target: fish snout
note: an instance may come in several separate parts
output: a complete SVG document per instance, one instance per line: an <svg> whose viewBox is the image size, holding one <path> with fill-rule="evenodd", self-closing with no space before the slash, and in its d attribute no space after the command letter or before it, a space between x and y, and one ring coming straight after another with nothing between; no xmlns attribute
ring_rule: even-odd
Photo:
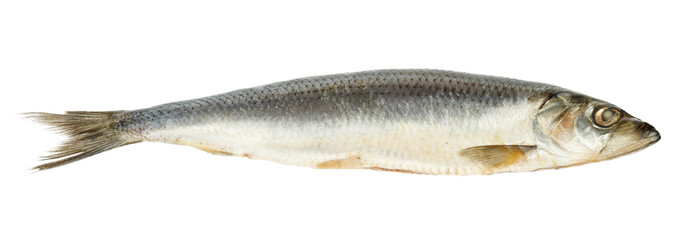
<svg viewBox="0 0 686 240"><path fill-rule="evenodd" d="M640 128L643 133L644 133L643 138L651 140L651 142L656 142L660 140L661 138L661 136L659 132L651 125L647 123L644 123Z"/></svg>

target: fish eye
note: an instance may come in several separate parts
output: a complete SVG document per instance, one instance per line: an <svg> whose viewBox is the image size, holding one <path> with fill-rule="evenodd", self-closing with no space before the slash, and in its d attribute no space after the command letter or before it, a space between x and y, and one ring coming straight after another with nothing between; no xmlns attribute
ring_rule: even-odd
<svg viewBox="0 0 686 240"><path fill-rule="evenodd" d="M601 106L596 108L594 113L593 115L593 119L595 124L601 127L609 127L613 125L618 122L621 116L621 112L617 108L608 106Z"/></svg>

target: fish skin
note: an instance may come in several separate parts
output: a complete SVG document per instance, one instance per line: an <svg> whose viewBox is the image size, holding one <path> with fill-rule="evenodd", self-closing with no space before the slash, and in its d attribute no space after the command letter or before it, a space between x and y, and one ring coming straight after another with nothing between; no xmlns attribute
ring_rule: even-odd
<svg viewBox="0 0 686 240"><path fill-rule="evenodd" d="M123 117L129 119L122 123L121 130L142 132L177 125L197 124L203 122L214 121L218 118L229 121L244 120L259 120L318 121L333 120L361 115L372 115L392 121L402 121L410 119L421 119L429 113L437 117L454 117L438 112L448 107L460 109L456 114L460 116L480 116L488 112L489 108L502 107L503 103L523 104L533 99L539 100L553 93L564 89L550 85L505 78L441 70L404 69L396 70L390 69L302 78L196 99L170 103L125 113Z"/></svg>
<svg viewBox="0 0 686 240"><path fill-rule="evenodd" d="M533 143L533 134L511 130L516 125L531 125L532 114L517 115L499 120L488 114L500 108L516 106L532 113L549 94L563 89L549 85L496 77L439 70L379 70L303 78L192 100L166 104L125 114L129 120L122 132L138 132L147 141L169 142L187 145L204 145L219 152L227 152L296 165L313 166L334 159L345 159L349 155L361 155L366 167L403 170L430 174L481 172L480 166L445 160L459 157L458 152L462 149L477 145ZM485 133L489 136L477 136L433 134L438 131L463 132L463 130L477 134ZM246 146L231 139L231 135L241 136L240 141L249 141L251 146ZM267 151L274 148L307 149L298 153L289 150ZM435 150L437 143L451 142L450 146ZM402 124L409 133L398 133L395 129ZM378 141L394 141L398 144L383 144ZM199 137L194 135L216 135L221 137ZM270 139L263 141L250 141L249 138ZM191 126L201 126L193 130L185 130ZM430 136L433 140L416 141ZM360 133L362 127L373 128ZM490 118L480 124L480 118ZM341 129L349 133L342 133L335 129ZM413 132L424 130L427 134ZM295 144L278 143L291 141ZM219 125L225 127L202 127Z"/></svg>
<svg viewBox="0 0 686 240"><path fill-rule="evenodd" d="M193 146L208 152L250 157L294 165L329 168L337 166L432 174L486 174L560 167L556 152L548 152L533 124L542 122L537 112L557 93L571 93L585 97L559 87L545 84L498 77L439 70L401 69L397 70L380 70L310 77L275 83L192 100L169 103L139 110L118 112L106 115L114 119L97 120L101 122L114 122L106 128L120 138L115 147L143 141L162 142ZM67 113L64 118L40 113L35 117L49 124L71 121ZM497 154L484 154L480 153L460 154L465 148L480 151L498 150ZM88 134L69 129L73 124L62 127L73 136ZM502 163L497 159L476 159L472 156L485 156L508 159ZM62 164L54 164L37 169L46 169ZM51 158L60 161L71 159ZM578 163L567 161L569 165Z"/></svg>

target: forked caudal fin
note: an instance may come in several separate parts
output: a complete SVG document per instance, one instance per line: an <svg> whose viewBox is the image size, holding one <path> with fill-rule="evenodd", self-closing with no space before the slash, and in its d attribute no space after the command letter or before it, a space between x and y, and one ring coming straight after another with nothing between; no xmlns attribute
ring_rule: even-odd
<svg viewBox="0 0 686 240"><path fill-rule="evenodd" d="M41 113L26 113L27 116L40 122L51 126L60 132L69 136L69 139L56 149L53 154L42 157L42 160L55 160L35 167L33 168L37 170L44 170L68 164L109 150L136 142L128 141L122 136L121 132L114 129L117 122L116 115L121 112L117 111L105 112L80 112L70 111L63 114Z"/></svg>

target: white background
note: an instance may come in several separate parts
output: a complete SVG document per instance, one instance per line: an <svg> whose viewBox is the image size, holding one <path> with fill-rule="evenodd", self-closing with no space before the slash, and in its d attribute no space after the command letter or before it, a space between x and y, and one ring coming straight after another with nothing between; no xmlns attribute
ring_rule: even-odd
<svg viewBox="0 0 686 240"><path fill-rule="evenodd" d="M332 4L324 1L251 1L247 3L220 1L135 1L1 1L0 6L0 55L2 156L0 160L0 239L410 239L479 239L483 238L548 239L685 239L685 183L683 87L686 63L685 10L677 1L613 1L575 1L561 5L546 1L477 1L470 3L427 1L346 1ZM316 170L242 158L210 155L190 147L153 143L130 145L61 168L31 174L28 169L64 138L20 116L21 112L40 111L135 109L306 76L385 68L434 68L510 77L554 84L606 100L656 126L664 139L643 151L611 161L560 170L464 177L419 175L362 170Z"/></svg>

